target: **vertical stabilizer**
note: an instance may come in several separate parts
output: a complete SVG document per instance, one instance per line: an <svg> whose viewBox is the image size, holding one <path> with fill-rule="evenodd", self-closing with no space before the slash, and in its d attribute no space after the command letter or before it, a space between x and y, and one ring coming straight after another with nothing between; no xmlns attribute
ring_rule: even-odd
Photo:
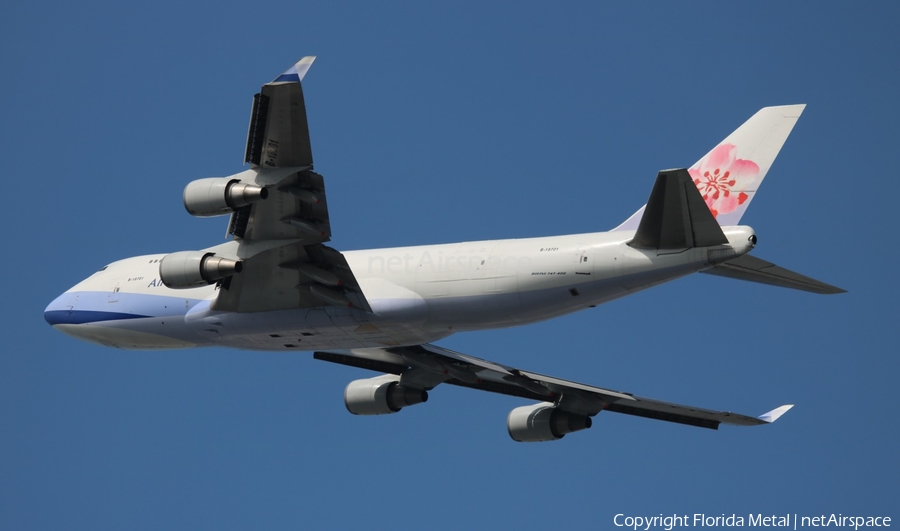
<svg viewBox="0 0 900 531"><path fill-rule="evenodd" d="M696 247L706 247L728 243L727 239L700 196L687 170L678 169L661 171L652 190L638 228L630 245L637 247L664 250L681 250Z"/></svg>
<svg viewBox="0 0 900 531"><path fill-rule="evenodd" d="M701 196L720 226L732 226L738 224L799 117L805 108L804 104L767 107L759 111L691 167L688 171ZM646 206L640 209L614 230L637 230Z"/></svg>

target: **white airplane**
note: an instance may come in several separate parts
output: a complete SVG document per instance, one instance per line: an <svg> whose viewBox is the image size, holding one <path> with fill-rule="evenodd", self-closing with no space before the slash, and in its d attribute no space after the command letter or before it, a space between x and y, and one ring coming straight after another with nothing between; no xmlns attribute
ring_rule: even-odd
<svg viewBox="0 0 900 531"><path fill-rule="evenodd" d="M646 205L610 232L341 252L325 245L331 236L323 176L314 172L301 82L315 57L305 57L254 96L245 157L251 168L228 177L200 179L187 184L182 198L189 213L202 217L230 214L227 242L202 250L140 256L111 263L59 296L45 309L45 320L59 331L89 342L125 349L163 349L216 346L269 351L315 351L314 358L385 373L349 383L343 394L347 410L358 415L390 414L427 400L428 392L443 382L538 401L511 411L506 422L511 438L525 442L554 440L592 425L592 417L604 410L714 429L721 423L744 426L771 423L793 406L785 405L757 417L673 404L530 372L441 348L432 343L457 332L525 325L588 308L696 272L700 272L819 293L838 293L844 291L748 255L758 240L751 227L737 225L805 106L795 105L763 108L689 169L661 170Z"/></svg>

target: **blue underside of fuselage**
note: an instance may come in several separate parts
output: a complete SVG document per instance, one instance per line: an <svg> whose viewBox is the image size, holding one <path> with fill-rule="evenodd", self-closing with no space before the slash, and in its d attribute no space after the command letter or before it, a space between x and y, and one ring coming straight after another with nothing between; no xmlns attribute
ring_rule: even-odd
<svg viewBox="0 0 900 531"><path fill-rule="evenodd" d="M79 310L49 310L44 312L44 318L50 325L67 324L84 324L98 322L145 318L151 316L126 313L101 311Z"/></svg>
<svg viewBox="0 0 900 531"><path fill-rule="evenodd" d="M200 301L174 297L148 294L95 292L66 292L53 301L44 311L44 318L50 325L69 324L74 325L139 319L157 317L167 317L183 315L187 309L197 304Z"/></svg>

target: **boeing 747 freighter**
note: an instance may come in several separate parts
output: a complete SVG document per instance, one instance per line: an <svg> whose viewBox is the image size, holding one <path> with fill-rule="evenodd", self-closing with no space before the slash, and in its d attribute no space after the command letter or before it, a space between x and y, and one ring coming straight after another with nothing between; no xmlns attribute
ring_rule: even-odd
<svg viewBox="0 0 900 531"><path fill-rule="evenodd" d="M697 272L826 294L844 291L749 255L758 240L752 228L738 224L803 110L804 104L763 108L688 169L661 170L645 206L610 232L341 252L327 245L331 236L324 177L314 171L301 82L315 57L305 57L254 96L245 157L250 169L228 177L200 179L187 184L182 198L192 216L230 216L227 242L204 249L139 256L111 263L62 294L47 307L44 318L57 330L86 341L124 349L165 349L215 346L264 351L313 351L316 359L367 369L383 374L349 383L343 395L348 411L360 415L389 414L426 401L431 390L443 383L520 397L536 403L512 409L507 419L508 434L516 441L549 441L591 426L594 415L608 411L715 429L721 423L746 426L773 422L792 406L786 404L758 417L679 405L539 374L445 349L433 344L453 333L525 325L588 308Z"/></svg>

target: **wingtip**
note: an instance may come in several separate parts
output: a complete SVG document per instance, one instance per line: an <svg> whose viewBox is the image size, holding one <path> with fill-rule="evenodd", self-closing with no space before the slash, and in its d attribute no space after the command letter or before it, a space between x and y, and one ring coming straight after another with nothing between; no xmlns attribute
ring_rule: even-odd
<svg viewBox="0 0 900 531"><path fill-rule="evenodd" d="M316 56L305 56L298 61L290 68L277 77L272 83L286 83L295 82L299 83L304 77L316 58Z"/></svg>
<svg viewBox="0 0 900 531"><path fill-rule="evenodd" d="M768 423L772 423L774 422L795 405L789 404L787 405L783 405L759 416L758 418Z"/></svg>
<svg viewBox="0 0 900 531"><path fill-rule="evenodd" d="M815 293L829 295L839 294L843 293L847 293L847 290L831 285L821 282L813 280L817 284L813 287L817 288L814 290L809 290Z"/></svg>

